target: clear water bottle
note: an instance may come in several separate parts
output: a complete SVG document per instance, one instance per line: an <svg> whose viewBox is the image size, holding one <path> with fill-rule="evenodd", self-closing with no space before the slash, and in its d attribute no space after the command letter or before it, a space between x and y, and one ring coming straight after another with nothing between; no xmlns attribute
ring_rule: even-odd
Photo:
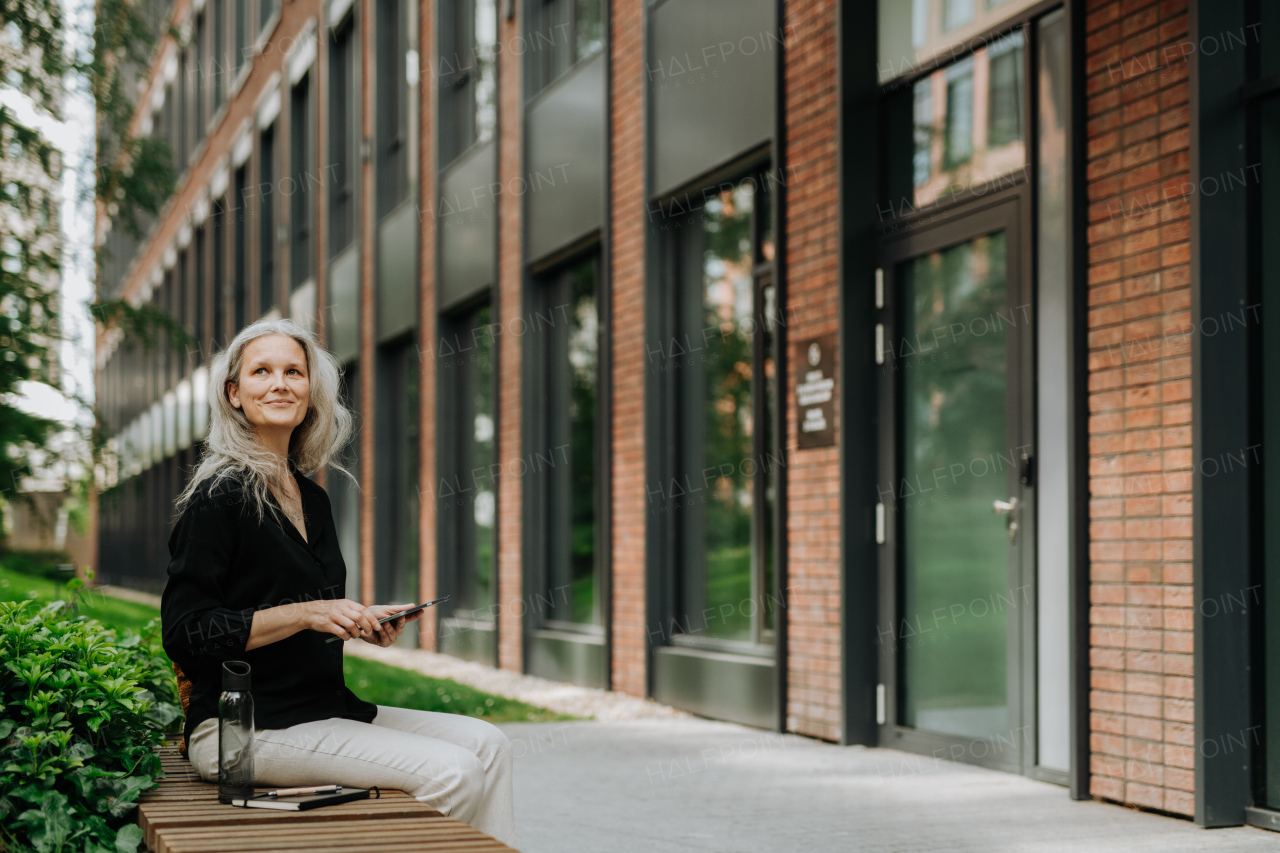
<svg viewBox="0 0 1280 853"><path fill-rule="evenodd" d="M242 661L224 661L223 666L223 689L219 702L219 750L218 781L220 802L229 803L234 799L253 797L254 792L254 766L253 755L254 723L253 700L250 691L250 664Z"/></svg>

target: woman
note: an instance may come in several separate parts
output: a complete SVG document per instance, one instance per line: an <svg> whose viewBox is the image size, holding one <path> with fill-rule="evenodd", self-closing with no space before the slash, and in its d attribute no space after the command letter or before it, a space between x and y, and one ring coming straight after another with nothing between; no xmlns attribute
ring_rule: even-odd
<svg viewBox="0 0 1280 853"><path fill-rule="evenodd" d="M252 323L212 360L210 384L211 420L202 460L176 505L180 516L169 540L168 580L162 596L163 646L192 683L185 728L189 758L204 779L216 782L218 769L217 709L223 660L242 660L250 663L255 710L255 784L273 786L336 784L401 789L425 804L515 846L510 741L495 725L471 717L377 705L360 699L343 684L343 643L325 641L330 635L389 647L421 612L380 625L376 621L413 605L366 605L344 598L346 574L327 492L303 474L328 465L345 473L332 459L351 434L352 416L338 398L339 367L333 356L319 347L311 334L289 320Z"/></svg>

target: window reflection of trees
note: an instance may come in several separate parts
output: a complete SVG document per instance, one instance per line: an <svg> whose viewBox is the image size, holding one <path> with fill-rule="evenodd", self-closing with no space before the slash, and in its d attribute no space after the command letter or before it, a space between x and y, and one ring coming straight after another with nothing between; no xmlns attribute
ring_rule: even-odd
<svg viewBox="0 0 1280 853"><path fill-rule="evenodd" d="M751 597L752 463L753 436L752 401L753 291L751 226L754 185L747 181L707 202L705 222L706 242L703 270L703 335L707 341L706 376L704 408L705 436L704 469L716 471L706 506L705 549L706 605L735 604L735 613L724 624L711 626L710 633L723 638L750 639L750 618L738 614L736 604Z"/></svg>

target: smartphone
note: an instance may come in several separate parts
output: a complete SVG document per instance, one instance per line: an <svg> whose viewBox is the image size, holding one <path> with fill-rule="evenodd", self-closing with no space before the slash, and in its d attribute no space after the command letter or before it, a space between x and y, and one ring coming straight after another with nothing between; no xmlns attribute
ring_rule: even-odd
<svg viewBox="0 0 1280 853"><path fill-rule="evenodd" d="M414 607L380 619L377 624L384 624L404 616L408 616L418 612L426 608L446 600L451 596L447 595L443 597L430 602L420 604Z"/></svg>
<svg viewBox="0 0 1280 853"><path fill-rule="evenodd" d="M418 605L414 607L383 618L378 620L377 624L385 624L403 616L408 616L441 602L446 600L451 596L447 595L439 599ZM343 638L335 635L327 638L326 643L337 641Z"/></svg>

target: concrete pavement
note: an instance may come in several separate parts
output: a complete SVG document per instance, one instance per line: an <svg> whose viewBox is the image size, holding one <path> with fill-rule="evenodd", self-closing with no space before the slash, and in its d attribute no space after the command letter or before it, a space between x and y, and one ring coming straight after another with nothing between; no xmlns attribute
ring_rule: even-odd
<svg viewBox="0 0 1280 853"><path fill-rule="evenodd" d="M518 847L524 853L769 853L872 851L879 853L1009 853L1031 851L1050 853L1199 853L1203 851L1280 851L1280 834L1246 827L1204 831L1189 821L1140 812L1111 804L1072 801L1064 788L1014 775L887 750L839 746L700 718L617 722L501 723L513 743Z"/></svg>

